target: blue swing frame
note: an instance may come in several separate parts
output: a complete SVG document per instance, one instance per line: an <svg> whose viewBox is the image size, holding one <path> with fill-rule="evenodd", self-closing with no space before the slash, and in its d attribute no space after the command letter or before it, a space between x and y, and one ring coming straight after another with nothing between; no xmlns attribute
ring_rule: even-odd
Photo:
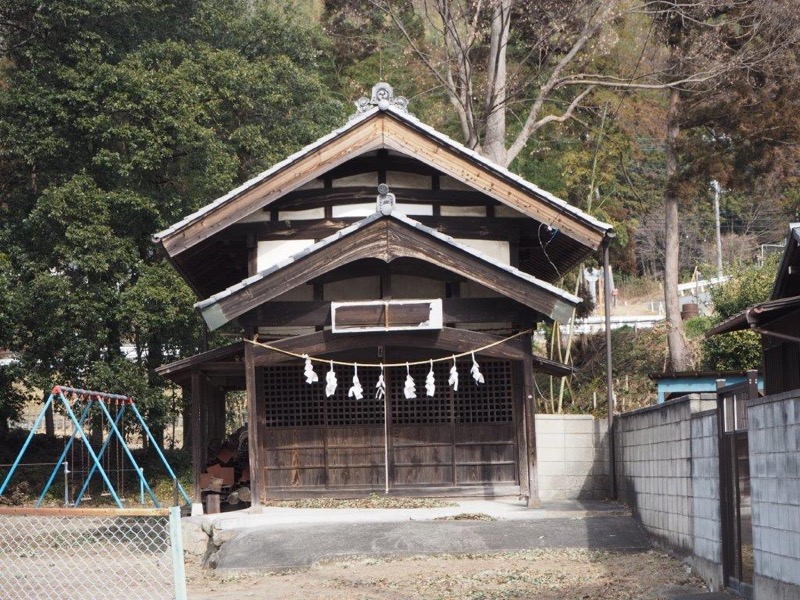
<svg viewBox="0 0 800 600"><path fill-rule="evenodd" d="M50 406L60 401L73 425L73 430L65 447L36 503L37 508L41 506L67 455L79 435L93 463L80 491L75 498L73 506L78 507L95 472L99 472L113 499L119 508L123 508L123 504L100 461L113 437L117 439L139 478L141 488L147 492L156 508L161 508L158 501L123 437L118 427L127 407L131 409L148 440L156 451L174 484L180 492L187 505L192 504L190 499L159 447L132 398L128 396L61 386L55 386L37 417L29 434L0 488L0 497L5 492L31 441ZM109 432L98 453L95 453L83 431L83 425L95 404L99 406L104 419L108 422ZM115 404L117 409L116 416L112 417L107 404ZM72 409L85 402L79 418ZM67 394L72 394L74 402L70 404Z"/></svg>

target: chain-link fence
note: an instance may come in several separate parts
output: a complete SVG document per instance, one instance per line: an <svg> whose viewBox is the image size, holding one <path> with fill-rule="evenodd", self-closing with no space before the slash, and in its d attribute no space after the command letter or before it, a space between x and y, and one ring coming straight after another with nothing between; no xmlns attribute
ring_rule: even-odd
<svg viewBox="0 0 800 600"><path fill-rule="evenodd" d="M110 599L185 599L185 583L181 543L179 509L44 509L0 508L0 600L33 599Z"/></svg>

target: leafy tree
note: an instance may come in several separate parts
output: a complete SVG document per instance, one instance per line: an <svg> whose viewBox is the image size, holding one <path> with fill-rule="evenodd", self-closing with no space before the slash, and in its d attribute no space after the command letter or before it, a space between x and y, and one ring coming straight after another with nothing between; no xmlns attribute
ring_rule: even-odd
<svg viewBox="0 0 800 600"><path fill-rule="evenodd" d="M760 267L753 266L742 268L727 284L711 288L711 294L715 309L714 324L719 323L739 313L749 307L768 300L773 287L776 268L776 260L770 260ZM718 335L704 340L702 346L702 359L704 368L712 370L743 370L760 368L761 362L761 346L760 335L752 331L747 330Z"/></svg>
<svg viewBox="0 0 800 600"><path fill-rule="evenodd" d="M23 0L0 7L0 38L4 59L4 83L0 93L0 255L7 257L5 273L12 291L8 300L10 341L0 340L19 354L28 383L47 390L56 382L137 394L156 430L163 424L162 384L152 370L166 360L197 352L202 346L203 323L192 309L193 294L155 252L150 236L340 123L343 113L319 77L322 38L314 29L270 2L193 0L69 0L46 4ZM134 345L135 366L121 359L121 344Z"/></svg>

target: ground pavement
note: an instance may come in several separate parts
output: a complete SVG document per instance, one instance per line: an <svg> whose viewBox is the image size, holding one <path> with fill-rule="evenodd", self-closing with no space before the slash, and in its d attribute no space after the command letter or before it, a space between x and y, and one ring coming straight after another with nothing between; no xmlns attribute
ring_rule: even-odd
<svg viewBox="0 0 800 600"><path fill-rule="evenodd" d="M426 509L308 509L266 508L260 515L226 514L215 517L215 528L236 531L236 535L222 545L216 557L217 569L253 569L272 570L310 566L319 561L339 557L361 555L398 555L452 553L456 554L509 551L543 548L583 548L622 551L641 551L651 547L650 540L625 508L617 504L596 502L575 502L548 504L542 509L530 510L514 498L489 501L464 501L453 507ZM495 519L490 521L472 520L479 517Z"/></svg>

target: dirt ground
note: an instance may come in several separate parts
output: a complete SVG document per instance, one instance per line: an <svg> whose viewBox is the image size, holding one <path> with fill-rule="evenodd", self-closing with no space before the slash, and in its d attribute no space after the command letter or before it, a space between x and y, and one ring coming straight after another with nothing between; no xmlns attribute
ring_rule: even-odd
<svg viewBox="0 0 800 600"><path fill-rule="evenodd" d="M414 599L437 600L505 600L534 598L538 600L664 600L675 594L704 591L702 583L687 567L663 552L621 553L570 549L566 550L535 550L520 552L454 556L448 555L382 558L366 557L338 560L316 565L310 568L277 573L234 572L193 569L189 571L189 599L194 600L241 600L247 598L293 600L365 600Z"/></svg>

